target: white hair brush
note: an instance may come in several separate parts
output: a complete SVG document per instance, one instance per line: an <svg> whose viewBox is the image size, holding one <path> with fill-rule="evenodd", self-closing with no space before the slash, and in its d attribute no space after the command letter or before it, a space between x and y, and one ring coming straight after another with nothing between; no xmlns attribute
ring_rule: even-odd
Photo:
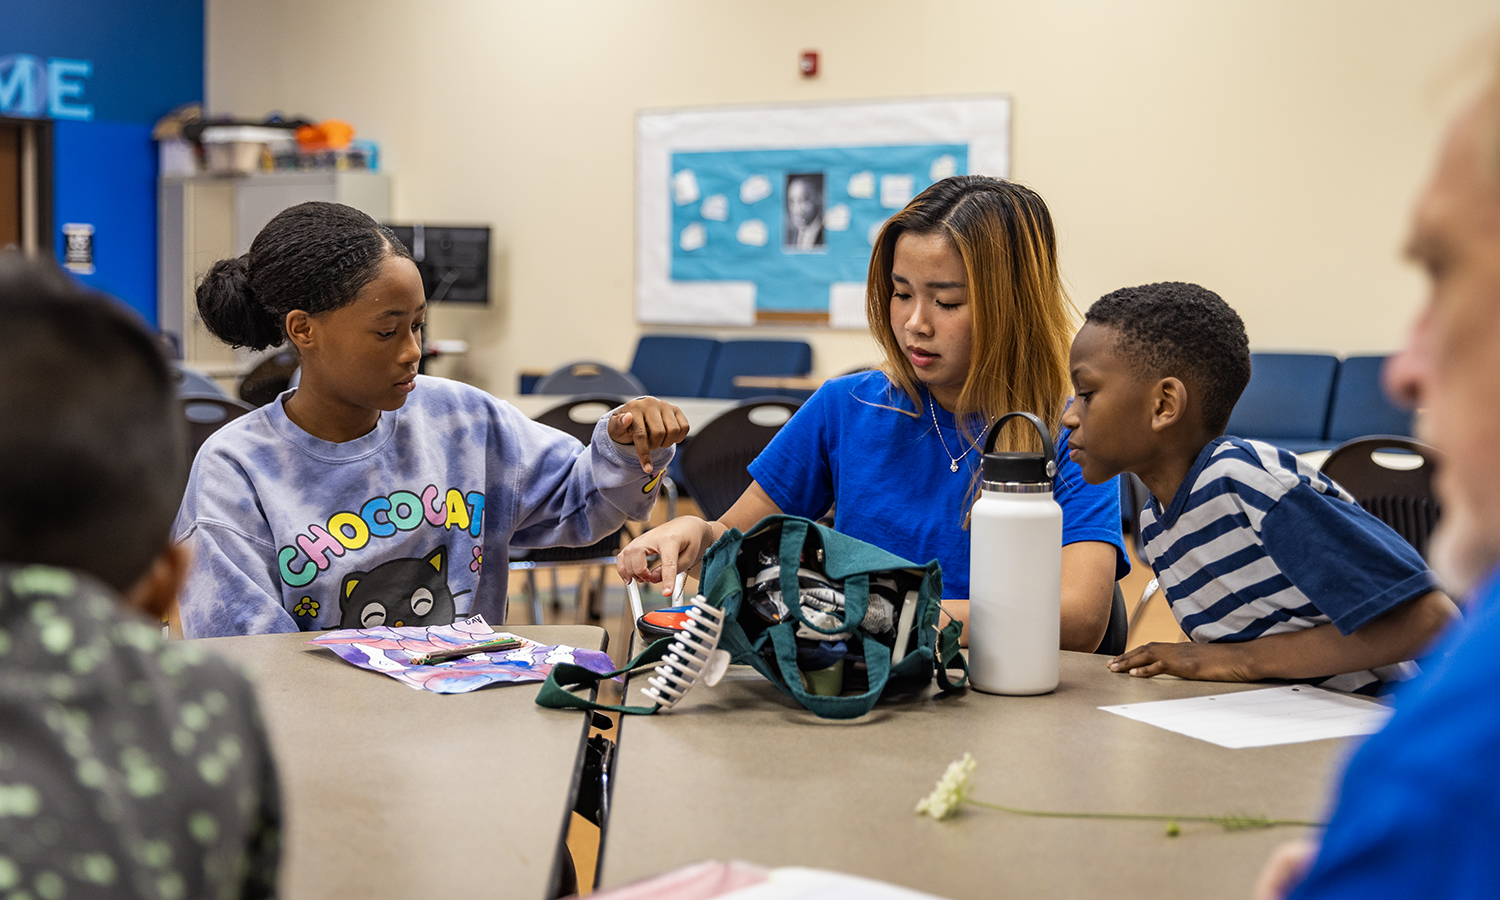
<svg viewBox="0 0 1500 900"><path fill-rule="evenodd" d="M661 709L671 709L692 686L700 681L709 686L717 685L730 663L730 654L717 648L723 633L725 618L722 610L708 605L701 594L692 598L685 620L663 658L655 668L655 674L647 679L648 685L641 691ZM638 585L633 580L626 586L636 618L640 617L641 603ZM676 590L680 593L682 581L680 575Z"/></svg>

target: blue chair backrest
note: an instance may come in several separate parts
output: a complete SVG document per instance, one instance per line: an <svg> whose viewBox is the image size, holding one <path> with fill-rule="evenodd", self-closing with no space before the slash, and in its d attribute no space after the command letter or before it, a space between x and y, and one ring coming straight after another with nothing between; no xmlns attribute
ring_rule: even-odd
<svg viewBox="0 0 1500 900"><path fill-rule="evenodd" d="M640 337L629 372L643 384L647 393L662 397L703 397L709 374L720 345L716 339L681 335L657 335L647 334Z"/></svg>
<svg viewBox="0 0 1500 900"><path fill-rule="evenodd" d="M1232 412L1227 431L1231 436L1275 441L1282 438L1321 442L1326 428L1329 406L1339 362L1337 357L1327 354L1283 353L1252 353L1252 373L1249 383Z"/></svg>
<svg viewBox="0 0 1500 900"><path fill-rule="evenodd" d="M1351 356L1342 362L1333 394L1326 435L1327 440L1342 442L1366 435L1411 435L1412 413L1391 403L1382 389L1379 377L1385 356Z"/></svg>
<svg viewBox="0 0 1500 900"><path fill-rule="evenodd" d="M736 397L733 382L735 376L806 376L812 369L811 345L803 341L737 340L721 342L702 396L718 398L732 398Z"/></svg>

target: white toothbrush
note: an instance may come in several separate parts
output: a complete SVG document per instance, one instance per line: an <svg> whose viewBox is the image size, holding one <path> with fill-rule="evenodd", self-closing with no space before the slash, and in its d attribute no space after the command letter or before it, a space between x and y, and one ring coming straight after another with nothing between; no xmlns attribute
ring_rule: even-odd
<svg viewBox="0 0 1500 900"><path fill-rule="evenodd" d="M637 582L632 580L627 583L627 592L631 605L633 617L633 621L638 622L643 614L642 602ZM679 605L686 578L686 572L679 572L675 579L671 605Z"/></svg>
<svg viewBox="0 0 1500 900"><path fill-rule="evenodd" d="M896 631L895 641L891 663L894 665L901 662L907 653L907 646L910 641L910 635L914 621L919 591L913 590L907 593L904 599Z"/></svg>

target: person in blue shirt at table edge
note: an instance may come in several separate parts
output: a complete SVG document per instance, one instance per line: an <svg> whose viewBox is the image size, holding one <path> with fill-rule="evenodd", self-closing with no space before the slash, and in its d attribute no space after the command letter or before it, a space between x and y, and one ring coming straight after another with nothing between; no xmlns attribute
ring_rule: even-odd
<svg viewBox="0 0 1500 900"><path fill-rule="evenodd" d="M180 604L184 634L190 637L354 627L440 625L477 612L494 625L505 622L509 547L587 546L618 530L627 517L646 518L654 504L661 473L689 427L680 410L652 397L635 398L601 418L587 447L472 386L417 374L427 307L421 277L406 248L383 226L356 209L335 203L309 202L282 211L261 230L245 256L216 263L197 286L198 308L207 328L228 344L259 349L289 341L301 358L301 383L274 401L227 424L205 441L194 462L173 535L192 549L193 559Z"/></svg>
<svg viewBox="0 0 1500 900"><path fill-rule="evenodd" d="M1493 76L1489 88L1460 114L1447 135L1434 174L1417 203L1406 254L1426 271L1430 293L1403 349L1388 361L1384 375L1388 392L1420 411L1417 433L1444 453L1434 484L1444 510L1429 551L1434 567L1450 590L1465 600L1465 616L1430 658L1423 677L1397 690L1394 714L1382 731L1368 739L1350 758L1322 844L1296 843L1282 847L1264 870L1254 896L1261 900L1372 900L1376 898L1495 898L1500 892L1500 781L1494 767L1500 756L1500 692L1495 689L1495 655L1500 643L1500 408L1500 116L1500 77Z"/></svg>
<svg viewBox="0 0 1500 900"><path fill-rule="evenodd" d="M886 359L881 369L832 379L803 405L750 467L753 483L719 522L683 516L640 537L619 554L618 571L627 580L661 582L669 593L676 573L698 564L707 548L730 527L744 530L769 514L788 513L815 519L834 506L836 529L918 563L937 558L943 567L944 609L966 620L969 591L968 512L978 494L979 445L989 423L1009 411L1033 411L1055 432L1069 397L1066 357L1074 319L1059 275L1053 222L1042 198L1026 187L997 177L953 176L930 186L882 227L868 269L866 308L870 328ZM1063 512L1061 647L1090 653L1100 646L1108 625L1115 581L1129 571L1120 531L1118 485L1087 485L1076 466L1062 459L1054 490ZM1040 450L1034 430L1013 419L996 445L999 450ZM649 569L647 555L660 554L660 567Z"/></svg>
<svg viewBox="0 0 1500 900"><path fill-rule="evenodd" d="M1144 677L1160 674L1219 681L1297 680L1344 691L1370 693L1416 674L1411 660L1457 613L1416 551L1332 482L1287 450L1223 435L1229 416L1251 375L1248 340L1240 317L1216 294L1194 284L1162 283L1118 290L1093 303L1071 349L1070 366L1076 399L1062 419L1071 430L1069 455L1095 484L1129 471L1140 477L1152 494L1140 519L1145 555L1190 643L1151 643L1130 650L1109 663L1110 669Z"/></svg>

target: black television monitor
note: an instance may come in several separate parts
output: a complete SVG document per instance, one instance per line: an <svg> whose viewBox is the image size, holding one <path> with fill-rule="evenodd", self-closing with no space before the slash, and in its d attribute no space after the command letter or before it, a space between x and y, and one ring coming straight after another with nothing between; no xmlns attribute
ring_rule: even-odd
<svg viewBox="0 0 1500 900"><path fill-rule="evenodd" d="M414 223L407 225L389 225L391 229L411 253L423 280L424 291L430 303L453 303L488 304L489 298L490 227L486 226L460 226Z"/></svg>

